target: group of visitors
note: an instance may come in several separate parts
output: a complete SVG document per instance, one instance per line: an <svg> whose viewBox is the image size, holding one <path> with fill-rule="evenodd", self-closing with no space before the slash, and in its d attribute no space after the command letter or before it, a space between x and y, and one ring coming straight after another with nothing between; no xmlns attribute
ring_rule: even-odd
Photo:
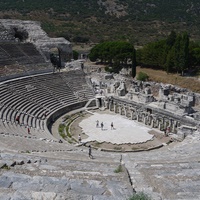
<svg viewBox="0 0 200 200"><path fill-rule="evenodd" d="M104 123L102 121L100 125L102 131L103 129L104 131L103 127L104 129ZM111 123L111 130L115 129L114 128L114 125L112 121ZM97 119L96 124L97 129L99 126L99 121Z"/></svg>

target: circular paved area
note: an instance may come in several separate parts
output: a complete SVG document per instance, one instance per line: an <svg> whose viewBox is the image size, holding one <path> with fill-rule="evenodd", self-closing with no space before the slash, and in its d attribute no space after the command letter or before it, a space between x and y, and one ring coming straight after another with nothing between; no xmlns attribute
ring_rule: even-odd
<svg viewBox="0 0 200 200"><path fill-rule="evenodd" d="M94 113L94 114L87 118L81 121L79 124L83 131L88 137L88 138L82 140L82 142L87 142L96 141L100 143L105 142L109 142L115 144L130 144L143 143L147 141L152 139L153 135L149 135L148 131L152 130L132 120L129 120L123 116L115 114L106 114ZM103 130L102 130L100 125L102 121L104 125ZM111 122L113 122L114 128L115 129L111 129ZM97 121L98 119L99 123L99 127L96 127Z"/></svg>

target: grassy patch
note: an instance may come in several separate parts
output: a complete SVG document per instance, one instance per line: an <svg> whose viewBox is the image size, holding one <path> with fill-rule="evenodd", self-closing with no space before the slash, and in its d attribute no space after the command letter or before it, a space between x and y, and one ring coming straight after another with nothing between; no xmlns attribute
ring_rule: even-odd
<svg viewBox="0 0 200 200"><path fill-rule="evenodd" d="M94 146L98 147L102 144L96 141L94 144Z"/></svg>
<svg viewBox="0 0 200 200"><path fill-rule="evenodd" d="M68 141L68 143L72 144L73 142L74 141L70 138L66 141Z"/></svg>
<svg viewBox="0 0 200 200"><path fill-rule="evenodd" d="M130 198L127 200L151 200L151 198L147 195L142 192L140 192L135 194Z"/></svg>
<svg viewBox="0 0 200 200"><path fill-rule="evenodd" d="M60 124L58 130L60 136L64 139L66 138L65 131L64 133L65 125L66 124Z"/></svg>
<svg viewBox="0 0 200 200"><path fill-rule="evenodd" d="M149 75L149 80L157 82L161 82L167 84L171 84L176 85L182 88L187 88L193 91L194 92L200 92L200 82L197 78L193 77L184 77L177 74L168 74L164 71L160 70L156 70L148 68L143 68L137 67L136 72L137 70L137 74L142 71L143 72Z"/></svg>
<svg viewBox="0 0 200 200"><path fill-rule="evenodd" d="M71 134L69 130L69 128L70 124L69 123L66 127L66 129L67 137L71 138Z"/></svg>
<svg viewBox="0 0 200 200"><path fill-rule="evenodd" d="M58 128L59 135L61 133L63 133L65 126L64 124L60 124Z"/></svg>
<svg viewBox="0 0 200 200"><path fill-rule="evenodd" d="M7 170L11 170L10 169L9 165L8 167L6 163L1 169Z"/></svg>
<svg viewBox="0 0 200 200"><path fill-rule="evenodd" d="M122 147L116 146L115 145L114 150L122 150Z"/></svg>
<svg viewBox="0 0 200 200"><path fill-rule="evenodd" d="M123 170L121 163L117 168L117 169L114 170L115 173L119 173L124 171Z"/></svg>
<svg viewBox="0 0 200 200"><path fill-rule="evenodd" d="M70 133L70 125L74 122L72 121L76 120L78 117L83 116L85 115L81 112L79 113L78 113L71 115L67 115L65 116L63 122L64 120L65 124L60 124L59 127L59 133L63 139L66 139L67 137L67 141L70 143L73 143L74 141L76 142L72 137L73 134Z"/></svg>
<svg viewBox="0 0 200 200"><path fill-rule="evenodd" d="M60 135L64 140L66 137L65 133L60 133Z"/></svg>
<svg viewBox="0 0 200 200"><path fill-rule="evenodd" d="M130 149L134 150L138 150L140 148L138 147L133 147Z"/></svg>

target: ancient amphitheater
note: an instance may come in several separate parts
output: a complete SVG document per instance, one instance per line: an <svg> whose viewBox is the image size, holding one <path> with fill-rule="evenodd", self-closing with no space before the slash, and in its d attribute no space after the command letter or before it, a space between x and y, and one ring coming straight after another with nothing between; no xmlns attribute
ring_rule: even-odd
<svg viewBox="0 0 200 200"><path fill-rule="evenodd" d="M98 67L85 63L84 67L79 61L70 62L61 70L55 71L50 61L49 53L52 48L58 48L60 64L66 63L71 59L72 53L71 43L62 38L49 38L41 28L39 22L12 20L0 20L0 141L0 199L19 200L26 200L30 199L39 200L62 200L66 199L81 200L128 200L135 193L142 192L150 196L152 200L200 200L200 126L199 122L200 118L199 106L200 102L200 95L171 85L165 85L154 83L143 83L129 79L122 71L120 75L105 74L99 71ZM59 124L64 125L70 130L66 130L64 140L58 133ZM88 145L92 146L93 160L88 157ZM97 120L104 123L103 127L96 127ZM114 122L114 128L110 127L110 122ZM78 141L79 133L82 141Z"/></svg>

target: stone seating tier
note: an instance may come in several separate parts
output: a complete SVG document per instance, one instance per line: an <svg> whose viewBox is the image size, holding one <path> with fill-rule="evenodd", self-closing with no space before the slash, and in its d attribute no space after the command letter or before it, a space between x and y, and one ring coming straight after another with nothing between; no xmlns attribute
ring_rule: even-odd
<svg viewBox="0 0 200 200"><path fill-rule="evenodd" d="M0 107L2 127L9 132L14 134L17 129L18 133L22 133L27 134L27 127L30 127L32 132L33 132L38 136L36 137L41 137L41 134L45 134L47 139L50 135L50 134L45 125L45 115L43 114L49 115L54 112L54 111L79 102L93 97L89 87L87 89L87 84L84 75L80 70L75 73L71 74L75 78L69 81L73 82L78 80L76 76L81 77L79 81L79 86L84 85L85 91L84 95L86 95L82 99L76 96L77 90L81 95L82 89L80 86L80 91L78 91L78 87L75 92L61 77L60 73L50 74L35 76L13 80L0 85L0 90L2 95L1 102L1 109ZM20 115L20 126L16 121L16 117ZM62 74L68 73L67 71ZM39 134L37 134L37 130Z"/></svg>
<svg viewBox="0 0 200 200"><path fill-rule="evenodd" d="M36 63L34 64L41 63L45 63L45 61L38 51L36 49L34 45L32 44L0 44L0 54L1 56L0 61L1 65L8 65L15 64L17 63L18 65L29 64Z"/></svg>

